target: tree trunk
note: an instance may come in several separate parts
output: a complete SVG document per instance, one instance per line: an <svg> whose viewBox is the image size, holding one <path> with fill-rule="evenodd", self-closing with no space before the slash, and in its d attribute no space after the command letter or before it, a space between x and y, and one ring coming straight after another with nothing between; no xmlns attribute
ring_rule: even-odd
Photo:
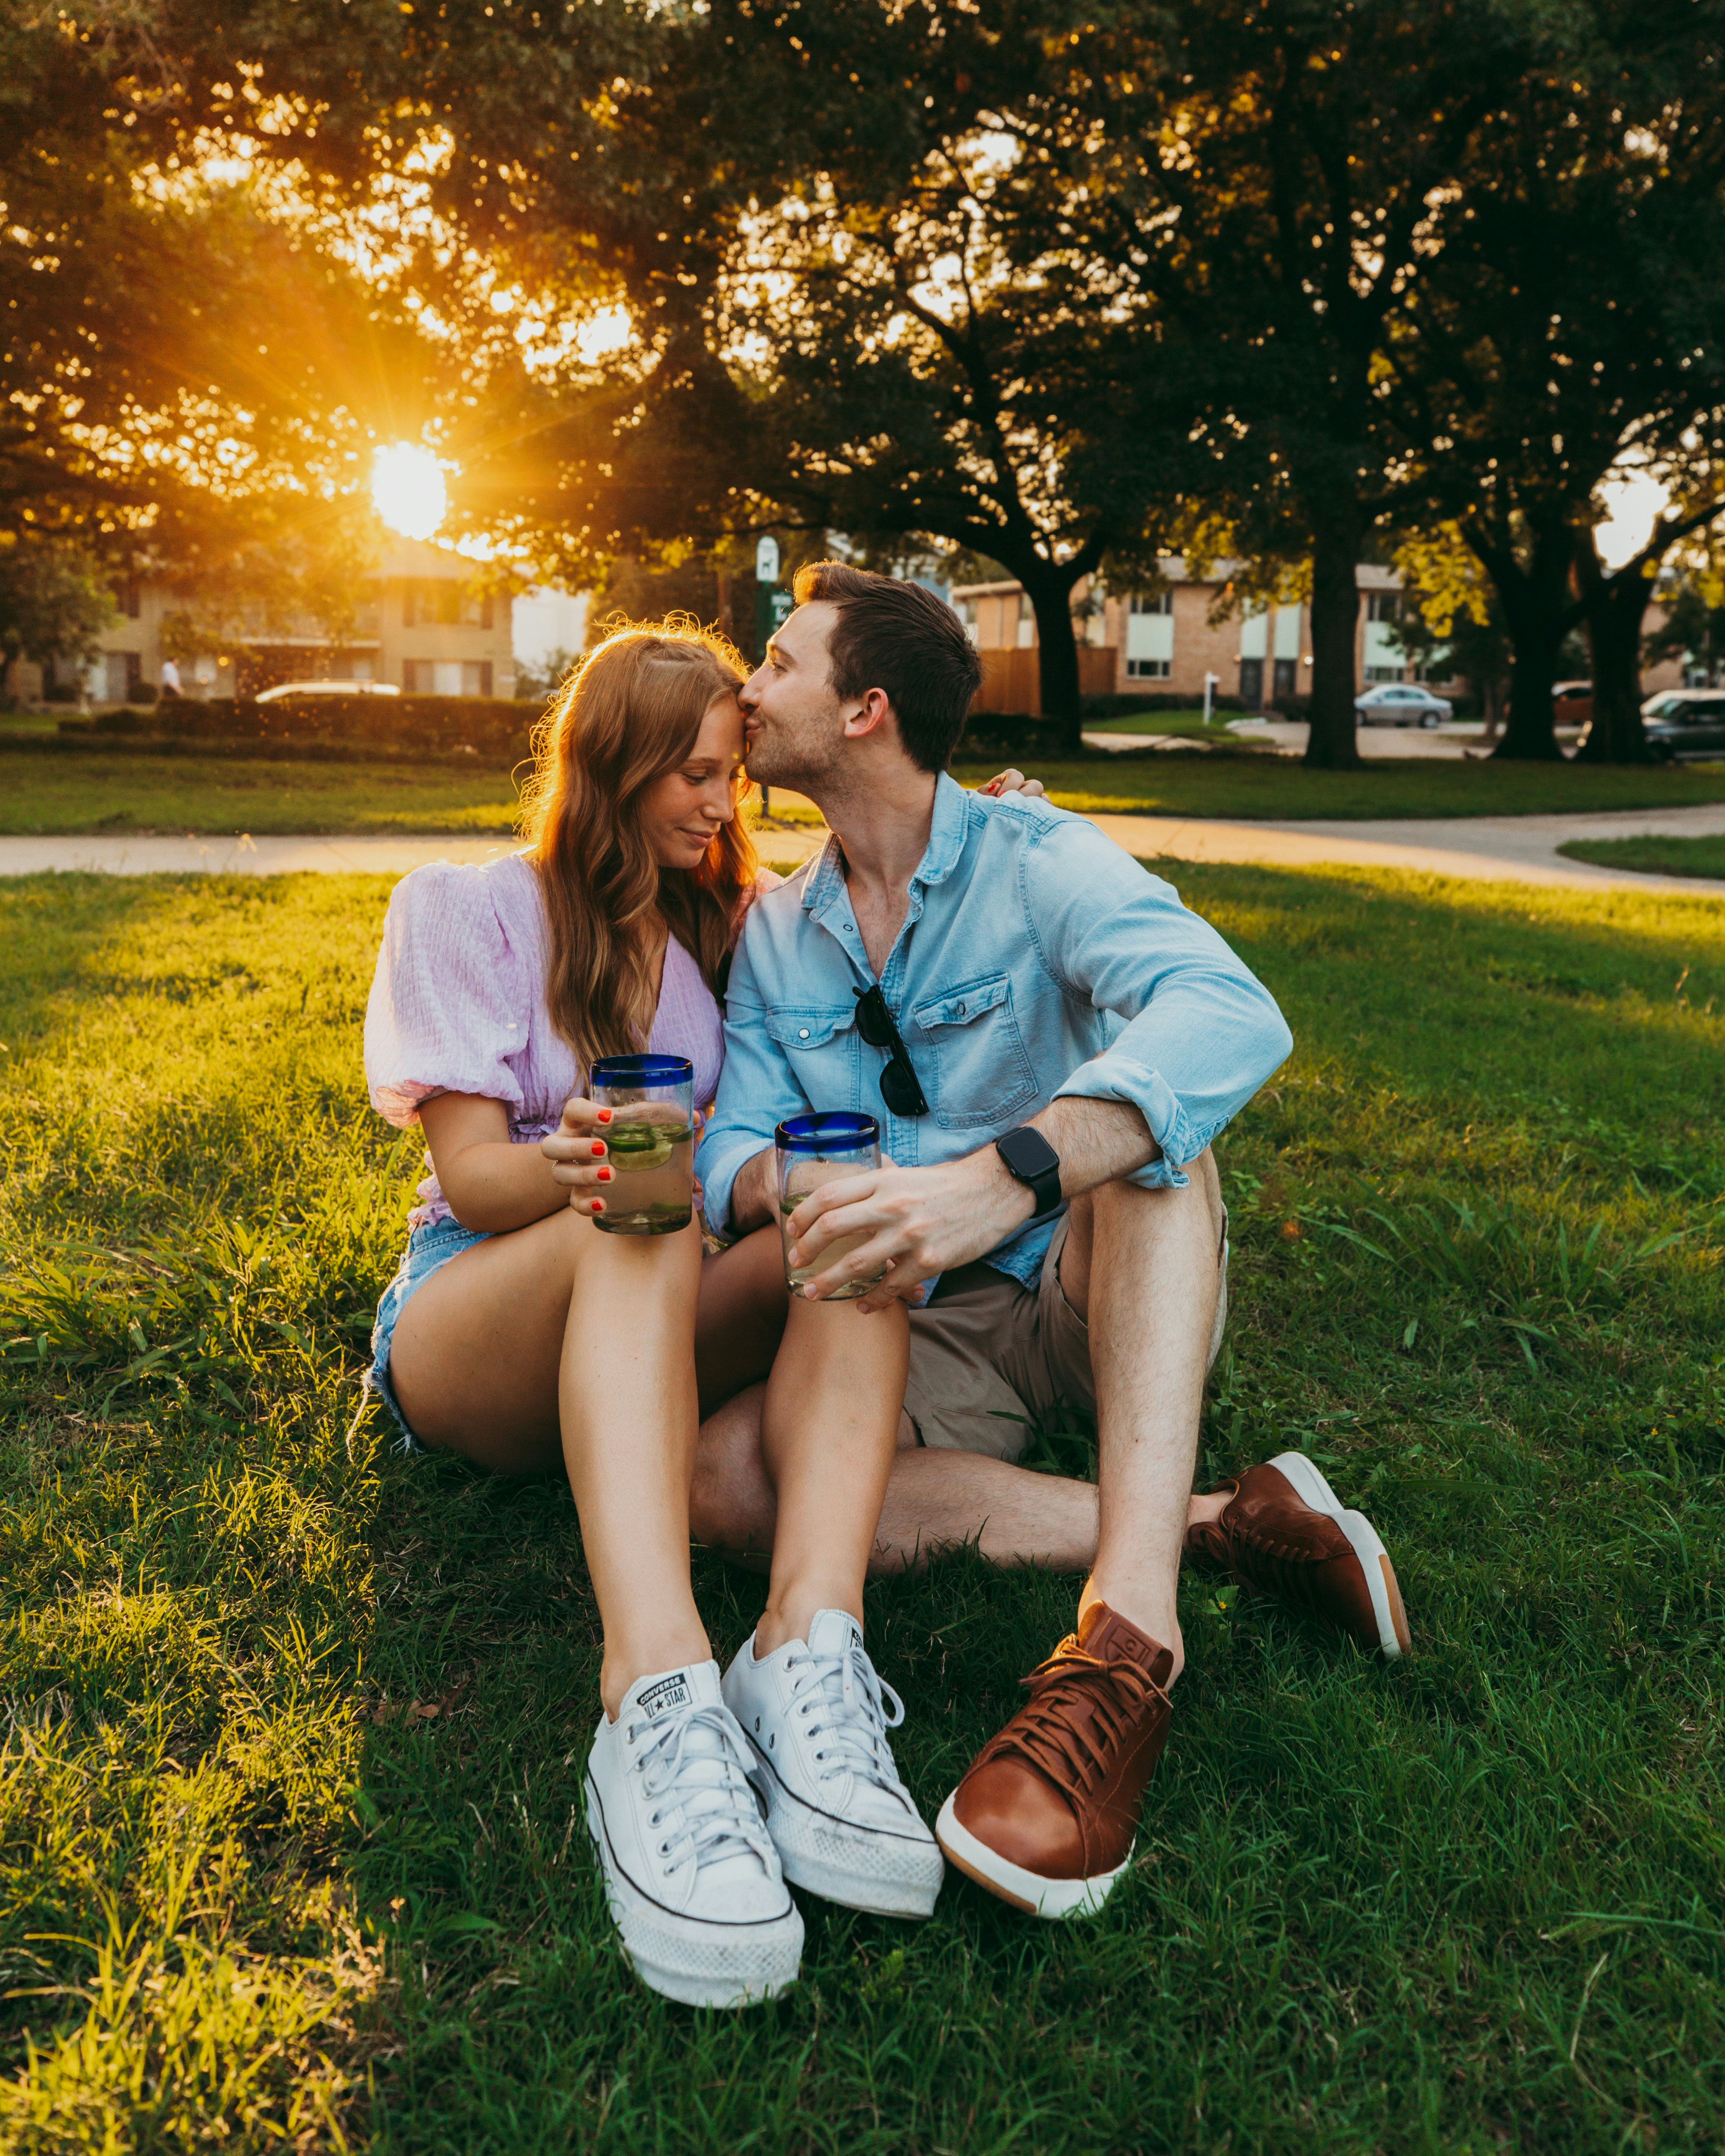
<svg viewBox="0 0 1725 2156"><path fill-rule="evenodd" d="M1309 768L1336 770L1361 767L1357 733L1356 643L1359 607L1357 566L1363 521L1357 503L1350 495L1328 507L1314 523L1311 611L1313 663L1309 706L1310 732L1303 762Z"/></svg>
<svg viewBox="0 0 1725 2156"><path fill-rule="evenodd" d="M1640 708L1641 699L1640 666L1642 621L1652 588L1651 581L1639 563L1614 576L1606 573L1590 531L1578 544L1576 561L1592 660L1592 722L1578 759L1598 763L1635 764L1653 761L1646 745Z"/></svg>
<svg viewBox="0 0 1725 2156"><path fill-rule="evenodd" d="M1499 593L1512 641L1512 667L1507 721L1493 753L1494 760L1562 761L1564 757L1554 735L1552 690L1563 641L1575 617L1568 586L1574 548L1573 531L1568 525L1553 522L1537 531L1525 568L1506 547L1479 554Z"/></svg>
<svg viewBox="0 0 1725 2156"><path fill-rule="evenodd" d="M1062 752L1076 755L1082 752L1082 721L1076 638L1070 613L1070 593L1077 578L1060 572L1045 572L1021 578L1032 603L1038 631L1040 689L1042 718L1059 724Z"/></svg>

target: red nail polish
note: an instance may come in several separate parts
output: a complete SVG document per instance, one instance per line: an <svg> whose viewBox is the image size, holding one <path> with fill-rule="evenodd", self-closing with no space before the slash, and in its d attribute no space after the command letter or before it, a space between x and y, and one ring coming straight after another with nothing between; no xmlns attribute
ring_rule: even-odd
<svg viewBox="0 0 1725 2156"><path fill-rule="evenodd" d="M606 1149L603 1143L595 1142L591 1144L591 1153L593 1158L600 1158L604 1155Z"/></svg>
<svg viewBox="0 0 1725 2156"><path fill-rule="evenodd" d="M608 1107L598 1110L598 1121L601 1125L608 1124L613 1117L613 1111Z"/></svg>
<svg viewBox="0 0 1725 2156"><path fill-rule="evenodd" d="M598 1172L598 1179L601 1182L608 1182L613 1178L614 1171L608 1165L599 1168Z"/></svg>
<svg viewBox="0 0 1725 2156"><path fill-rule="evenodd" d="M593 1199L593 1209L595 1213L603 1212L605 1209L603 1199Z"/></svg>

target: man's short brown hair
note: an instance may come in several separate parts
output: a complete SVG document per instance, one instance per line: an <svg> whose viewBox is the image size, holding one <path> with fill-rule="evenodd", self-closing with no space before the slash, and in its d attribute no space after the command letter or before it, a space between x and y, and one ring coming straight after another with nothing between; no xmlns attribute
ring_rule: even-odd
<svg viewBox="0 0 1725 2156"><path fill-rule="evenodd" d="M878 686L889 697L906 752L920 767L937 773L947 767L983 675L980 660L956 613L930 590L829 560L798 570L793 588L798 605L823 601L836 608L838 618L829 639L831 686L842 701L855 698Z"/></svg>

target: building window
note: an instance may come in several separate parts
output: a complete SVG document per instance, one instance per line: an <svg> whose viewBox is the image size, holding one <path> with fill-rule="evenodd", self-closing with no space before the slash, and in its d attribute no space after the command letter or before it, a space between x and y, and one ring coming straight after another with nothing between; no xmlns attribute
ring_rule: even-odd
<svg viewBox="0 0 1725 2156"><path fill-rule="evenodd" d="M408 628L425 625L467 625L489 629L494 626L494 601L491 595L472 593L453 578L404 580L403 596L403 626Z"/></svg>
<svg viewBox="0 0 1725 2156"><path fill-rule="evenodd" d="M1035 644L1036 629L1034 606L1028 595L1021 593L1018 603L1018 614L1016 628L1016 644L1019 648L1029 648Z"/></svg>
<svg viewBox="0 0 1725 2156"><path fill-rule="evenodd" d="M1171 661L1164 659L1148 659L1128 658L1126 663L1127 678L1158 680L1167 680L1170 676Z"/></svg>
<svg viewBox="0 0 1725 2156"><path fill-rule="evenodd" d="M136 652L110 652L102 655L104 701L111 703L129 702L141 683L141 654Z"/></svg>
<svg viewBox="0 0 1725 2156"><path fill-rule="evenodd" d="M1367 619L1373 622L1393 622L1400 619L1401 593L1394 591L1374 591L1367 593Z"/></svg>
<svg viewBox="0 0 1725 2156"><path fill-rule="evenodd" d="M1393 665L1368 665L1364 670L1367 681L1371 684L1399 682L1403 677L1403 668Z"/></svg>
<svg viewBox="0 0 1725 2156"><path fill-rule="evenodd" d="M490 697L493 692L493 668L491 661L407 660L403 663L403 690L408 693L454 697Z"/></svg>
<svg viewBox="0 0 1725 2156"><path fill-rule="evenodd" d="M1172 594L1169 591L1154 594L1135 594L1130 598L1129 611L1132 615L1172 615Z"/></svg>

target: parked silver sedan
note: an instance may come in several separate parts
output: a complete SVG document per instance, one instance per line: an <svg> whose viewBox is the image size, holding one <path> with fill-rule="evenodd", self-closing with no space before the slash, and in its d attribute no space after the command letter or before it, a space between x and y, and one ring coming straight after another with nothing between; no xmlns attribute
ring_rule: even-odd
<svg viewBox="0 0 1725 2156"><path fill-rule="evenodd" d="M1355 697L1358 725L1418 726L1430 730L1451 719L1453 705L1420 685L1407 684L1378 684Z"/></svg>

